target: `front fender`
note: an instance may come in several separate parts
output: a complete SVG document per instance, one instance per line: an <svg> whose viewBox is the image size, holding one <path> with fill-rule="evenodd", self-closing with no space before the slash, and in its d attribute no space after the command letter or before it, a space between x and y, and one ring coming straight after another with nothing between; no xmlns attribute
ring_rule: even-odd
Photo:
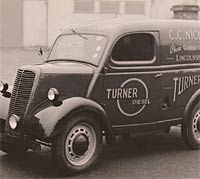
<svg viewBox="0 0 200 179"><path fill-rule="evenodd" d="M39 123L44 131L45 138L46 137L50 137L52 133L53 133L57 123L71 112L76 109L82 107L89 107L94 108L104 116L106 117L106 113L102 107L94 101L80 97L73 97L75 98L70 98L63 101L62 105L58 106L59 107L53 106L51 106L37 113L34 117L36 117L39 121Z"/></svg>

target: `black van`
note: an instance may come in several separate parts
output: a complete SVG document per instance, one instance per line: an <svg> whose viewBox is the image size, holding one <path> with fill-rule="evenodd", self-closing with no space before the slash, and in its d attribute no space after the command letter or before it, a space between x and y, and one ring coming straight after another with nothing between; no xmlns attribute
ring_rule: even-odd
<svg viewBox="0 0 200 179"><path fill-rule="evenodd" d="M36 149L40 144L51 146L53 157L61 168L68 174L75 174L91 168L97 161L102 149L102 139L104 135L107 143L114 143L117 135L128 135L132 133L144 132L161 130L166 131L172 126L181 125L182 138L190 149L200 149L200 22L196 21L172 20L159 20L135 21L117 20L107 23L77 27L65 30L56 40L46 61L42 64L22 67L18 70L12 93L8 92L8 84L0 82L0 90L3 96L9 98L11 95L7 119L1 119L1 150L7 153L15 154L24 152L28 149Z"/></svg>

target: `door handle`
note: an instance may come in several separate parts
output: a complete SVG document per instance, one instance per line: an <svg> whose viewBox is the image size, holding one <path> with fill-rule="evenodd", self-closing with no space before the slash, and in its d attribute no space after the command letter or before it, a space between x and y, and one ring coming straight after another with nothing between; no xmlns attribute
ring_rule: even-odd
<svg viewBox="0 0 200 179"><path fill-rule="evenodd" d="M157 78L163 75L162 73L159 73L154 76L156 78Z"/></svg>

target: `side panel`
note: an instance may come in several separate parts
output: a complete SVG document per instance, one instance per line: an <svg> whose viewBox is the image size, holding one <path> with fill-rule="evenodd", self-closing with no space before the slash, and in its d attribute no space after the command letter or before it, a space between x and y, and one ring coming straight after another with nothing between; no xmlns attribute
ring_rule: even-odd
<svg viewBox="0 0 200 179"><path fill-rule="evenodd" d="M165 101L165 105L162 110L162 120L168 120L174 118L183 117L183 111L187 103L191 97L200 87L200 40L198 37L199 32L199 28L195 27L191 27L188 29L166 29L161 33L162 49L162 56L161 60L162 72L161 82L162 100Z"/></svg>
<svg viewBox="0 0 200 179"><path fill-rule="evenodd" d="M160 79L157 75L157 72L145 72L145 70L142 70L141 73L128 73L124 74L120 73L110 73L106 74L105 79L104 96L106 108L106 111L111 120L114 127L121 127L134 124L152 123L156 121L159 117L160 113Z"/></svg>
<svg viewBox="0 0 200 179"><path fill-rule="evenodd" d="M200 63L200 39L199 35L200 33L199 26L197 26L198 22L197 25L193 24L186 28L173 28L167 27L169 28L162 29L161 34L162 56L161 61L161 65L184 65L186 64L191 65L196 63Z"/></svg>
<svg viewBox="0 0 200 179"><path fill-rule="evenodd" d="M159 32L144 32L133 32L126 35L121 38L116 44L113 49L114 53L117 48L122 49L118 47L118 46L123 38L129 35L142 34L151 34L154 38L155 44L154 60L149 62L141 62L136 60L139 57L135 57L135 61L134 60L117 62L112 59L108 60L107 70L105 74L104 87L103 95L105 102L105 109L114 128L114 130L122 129L125 130L128 128L144 125L148 125L153 127L160 115L161 110L160 106L160 87L161 79L159 73L160 69L159 36ZM123 45L124 50L117 54L121 57L118 58L127 58L119 55L121 52L125 55L132 54L136 54L136 51L128 51L130 47L124 47ZM143 47L143 53L147 52Z"/></svg>
<svg viewBox="0 0 200 179"><path fill-rule="evenodd" d="M162 118L165 120L174 118L179 117L183 117L183 110L185 107L188 101L195 92L199 89L200 89L200 71L197 67L196 69L192 69L178 70L168 71L163 73L161 85L162 87L162 100L165 101L165 106L163 106L162 111Z"/></svg>

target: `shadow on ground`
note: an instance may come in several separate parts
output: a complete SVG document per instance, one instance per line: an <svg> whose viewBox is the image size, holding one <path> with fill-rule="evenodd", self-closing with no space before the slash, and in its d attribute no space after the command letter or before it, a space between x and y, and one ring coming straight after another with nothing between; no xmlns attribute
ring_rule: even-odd
<svg viewBox="0 0 200 179"><path fill-rule="evenodd" d="M170 163L173 159L175 157L184 155L189 152L183 143L181 138L180 133L175 131L169 134L171 135L163 134L151 135L132 138L128 141L120 140L114 145L104 145L103 151L101 156L96 167L92 170L78 176L73 177L76 178L117 178L115 177L124 178L134 176L142 178L147 177L160 177L164 174L160 175L153 172L158 170L158 168L163 166L163 170L167 170L168 162L171 165L176 165L176 163ZM40 153L32 152L28 152L21 156L11 157L5 154L1 158L1 165L3 168L12 170L12 176L9 176L9 178L13 177L26 178L60 178L65 177L60 172L54 164L50 154L50 149L46 149ZM6 171L3 170L1 177L4 178L4 174L7 175ZM171 176L173 176L168 173L165 177ZM150 171L147 172L147 166Z"/></svg>

